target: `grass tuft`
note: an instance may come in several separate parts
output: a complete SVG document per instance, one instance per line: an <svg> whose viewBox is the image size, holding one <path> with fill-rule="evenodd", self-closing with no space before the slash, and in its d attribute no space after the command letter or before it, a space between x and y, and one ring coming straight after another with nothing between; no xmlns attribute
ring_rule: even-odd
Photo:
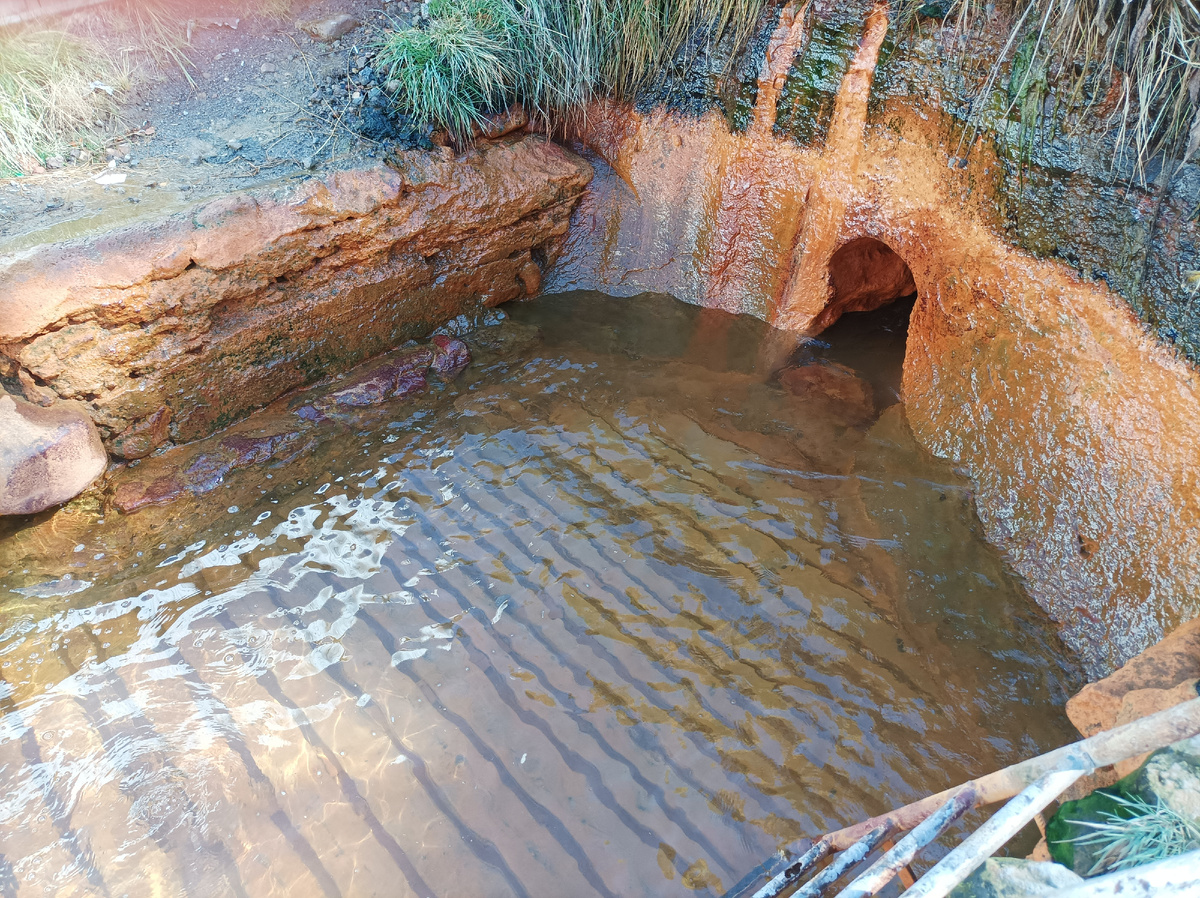
<svg viewBox="0 0 1200 898"><path fill-rule="evenodd" d="M972 108L977 112L987 107L1004 65L1009 64L1008 112L1017 111L1026 127L1039 123L1051 92L1060 103L1103 115L1116 131L1116 155L1132 150L1138 174L1144 175L1147 161L1159 153L1168 153L1185 162L1200 155L1200 4L1192 0L1011 0L1005 12L1011 21L1007 41ZM998 12L983 0L945 0L941 8L960 33L977 28ZM918 12L929 8L927 0L894 0L899 23L919 22Z"/></svg>
<svg viewBox="0 0 1200 898"><path fill-rule="evenodd" d="M1086 834L1066 841L1096 849L1096 861L1086 875L1091 876L1106 872L1123 870L1166 858L1177 856L1200 846L1200 825L1159 802L1150 803L1140 798L1111 795L1112 799L1123 808L1117 812L1101 811L1102 821L1072 820L1067 822L1092 830Z"/></svg>
<svg viewBox="0 0 1200 898"><path fill-rule="evenodd" d="M79 39L62 31L45 30L3 29L0 33L0 168L10 173L28 172L45 160L46 155L59 151L88 132L94 120L108 116L116 106L112 96L126 84L123 74L108 60Z"/></svg>
<svg viewBox="0 0 1200 898"><path fill-rule="evenodd" d="M485 113L517 100L545 120L570 118L595 96L636 97L698 31L715 41L731 35L735 54L748 39L767 0L474 0L429 0L427 25L385 32L378 42L377 62L399 86L395 99L399 109L422 125L446 128L465 138Z"/></svg>

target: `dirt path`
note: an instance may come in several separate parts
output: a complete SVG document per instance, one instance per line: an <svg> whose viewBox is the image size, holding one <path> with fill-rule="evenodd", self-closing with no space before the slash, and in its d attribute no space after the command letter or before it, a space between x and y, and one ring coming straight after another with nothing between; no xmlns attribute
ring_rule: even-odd
<svg viewBox="0 0 1200 898"><path fill-rule="evenodd" d="M15 252L36 244L65 239L146 216L185 208L197 199L278 180L303 178L315 171L359 164L383 151L378 140L421 139L385 115L386 86L370 65L370 45L380 26L410 22L418 6L403 0L300 0L282 20L239 12L235 3L207 3L178 25L190 31L188 79L177 65L161 71L137 71L132 88L122 93L120 110L100 129L103 148L74 147L68 155L47 160L47 170L0 181L0 252ZM330 44L316 40L298 26L337 15L351 15L360 24ZM72 20L45 23L49 27L72 27ZM98 15L86 10L77 17Z"/></svg>

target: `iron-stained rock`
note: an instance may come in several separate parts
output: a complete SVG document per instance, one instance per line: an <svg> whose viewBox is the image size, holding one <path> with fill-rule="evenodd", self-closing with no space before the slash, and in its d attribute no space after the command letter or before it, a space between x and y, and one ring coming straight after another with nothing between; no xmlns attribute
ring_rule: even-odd
<svg viewBox="0 0 1200 898"><path fill-rule="evenodd" d="M86 415L65 405L39 407L5 394L0 394L0 514L32 514L65 502L82 492L106 469L107 457L95 426Z"/></svg>

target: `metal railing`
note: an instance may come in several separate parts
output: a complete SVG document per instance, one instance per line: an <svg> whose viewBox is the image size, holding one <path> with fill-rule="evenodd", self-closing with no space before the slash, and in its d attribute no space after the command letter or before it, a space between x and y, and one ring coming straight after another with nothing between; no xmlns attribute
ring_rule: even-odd
<svg viewBox="0 0 1200 898"><path fill-rule="evenodd" d="M864 898L875 894L898 876L906 887L905 898L943 898L1083 775L1200 733L1200 702L1199 698L1019 763L868 820L782 851L728 892L725 898L773 898L786 894L801 898L835 895L845 898ZM970 809L1003 801L1008 803L917 880L907 868L917 855ZM1196 866L1175 862L1153 872L1159 881L1177 874L1200 881ZM837 892L826 891L879 850L884 852L865 870ZM1081 886L1080 896L1110 893L1087 891L1107 876ZM898 833L908 833L893 845L889 839Z"/></svg>

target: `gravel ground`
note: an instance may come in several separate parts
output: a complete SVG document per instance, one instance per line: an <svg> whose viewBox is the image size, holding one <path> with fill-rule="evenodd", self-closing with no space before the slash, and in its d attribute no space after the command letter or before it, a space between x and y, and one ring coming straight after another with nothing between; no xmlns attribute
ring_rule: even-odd
<svg viewBox="0 0 1200 898"><path fill-rule="evenodd" d="M231 5L207 4L203 15L179 26L191 30L189 81L178 68L145 74L124 97L119 115L105 127L105 148L102 152L74 151L65 158L50 160L51 169L22 178L0 180L0 253L19 251L31 245L69 238L145 216L184 207L200 198L285 179L309 177L315 172L365 163L392 144L421 145L428 139L389 114L386 86L371 65L370 44L382 26L411 23L419 13L419 4L398 0L314 0L295 3L287 22L237 14ZM348 14L361 24L329 44L311 37L300 24Z"/></svg>

